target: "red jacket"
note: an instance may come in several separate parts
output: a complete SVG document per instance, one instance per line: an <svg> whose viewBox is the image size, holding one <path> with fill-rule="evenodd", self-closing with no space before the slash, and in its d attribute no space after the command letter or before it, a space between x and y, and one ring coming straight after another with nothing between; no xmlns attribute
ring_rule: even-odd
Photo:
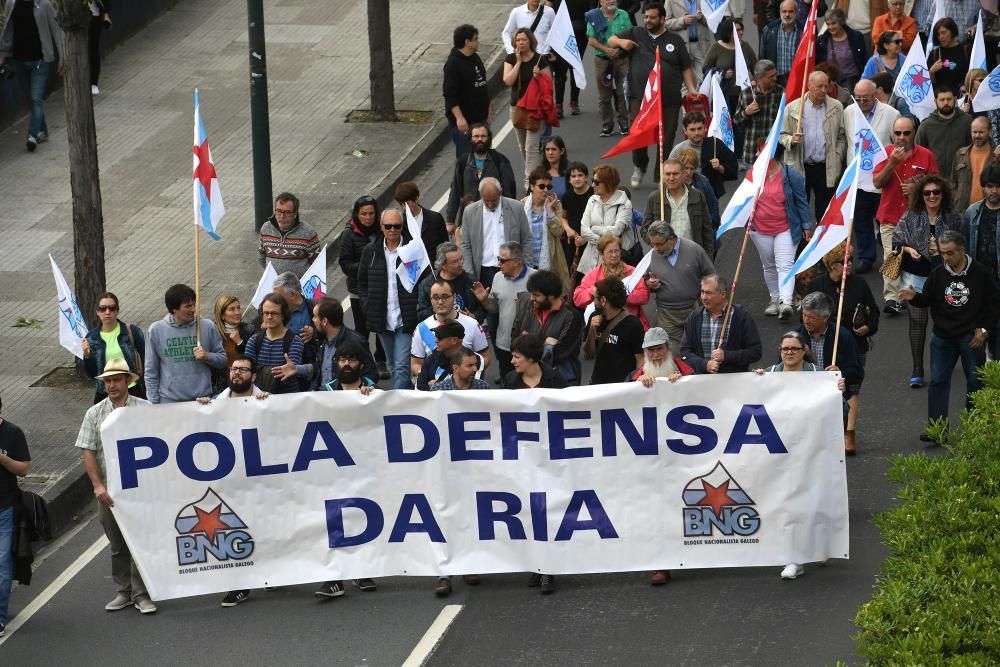
<svg viewBox="0 0 1000 667"><path fill-rule="evenodd" d="M516 106L527 109L532 117L544 120L549 127L559 127L559 122L555 109L552 78L543 71L539 76L532 77L528 84L524 94Z"/></svg>
<svg viewBox="0 0 1000 667"><path fill-rule="evenodd" d="M693 368L682 360L674 356L673 360L682 376L693 375L695 372ZM628 381L636 381L643 373L643 368L641 367L633 372Z"/></svg>

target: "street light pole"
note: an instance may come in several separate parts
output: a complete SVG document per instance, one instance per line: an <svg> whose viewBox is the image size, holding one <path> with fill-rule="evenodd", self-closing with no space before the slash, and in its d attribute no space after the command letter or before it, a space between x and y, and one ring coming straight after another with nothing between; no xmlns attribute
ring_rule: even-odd
<svg viewBox="0 0 1000 667"><path fill-rule="evenodd" d="M247 0L249 61L251 101L252 143L254 186L255 231L259 232L263 224L271 215L273 209L270 146L268 99L264 17L264 0Z"/></svg>

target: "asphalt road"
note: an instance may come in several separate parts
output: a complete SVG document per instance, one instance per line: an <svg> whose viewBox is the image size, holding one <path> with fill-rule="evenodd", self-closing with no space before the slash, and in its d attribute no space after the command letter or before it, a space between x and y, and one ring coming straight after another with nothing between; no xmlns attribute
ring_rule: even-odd
<svg viewBox="0 0 1000 667"><path fill-rule="evenodd" d="M456 581L454 594L444 601L433 597L434 579L397 577L380 580L377 592L365 593L349 588L345 597L329 602L316 602L311 584L253 593L249 601L233 609L221 609L217 595L164 602L155 616L142 617L132 609L107 614L102 606L115 593L99 524L85 518L77 532L48 547L31 586L16 588L11 602L12 625L0 645L0 665L273 664L402 665L424 636L439 636L431 627L440 614L457 614L426 664L435 665L571 664L576 665L794 665L857 662L852 619L858 606L870 597L879 563L886 553L871 517L893 503L893 488L884 477L889 456L920 451L940 454L917 441L926 412L926 391L908 388L909 357L905 316L884 320L868 362L858 434L859 456L847 460L851 526L851 559L807 566L807 575L795 581L782 581L777 567L676 572L667 587L651 588L644 573L559 577L559 592L547 598L528 588L523 574L489 576L477 589ZM737 300L757 316L768 365L776 360L779 334L793 326L761 315L767 299L757 255L750 243ZM600 139L594 87L584 93L584 115L567 119L558 131L570 148L570 157L593 166L616 138ZM450 145L439 158L428 163L420 180L426 206L437 202L448 186L453 155ZM721 271L732 275L742 234L735 231L725 239L717 264ZM513 136L508 134L499 147L520 168ZM951 411L959 413L962 380L956 375ZM614 159L626 183L631 170L628 155ZM632 196L641 206L652 187L648 179ZM867 275L870 286L879 295L879 277ZM340 298L347 296L341 281L331 291ZM497 100L506 121L505 94Z"/></svg>

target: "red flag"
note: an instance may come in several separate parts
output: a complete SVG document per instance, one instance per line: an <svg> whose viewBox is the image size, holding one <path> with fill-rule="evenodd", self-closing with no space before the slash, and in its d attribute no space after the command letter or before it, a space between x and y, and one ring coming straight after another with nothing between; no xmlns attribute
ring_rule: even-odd
<svg viewBox="0 0 1000 667"><path fill-rule="evenodd" d="M657 143L662 111L660 86L661 82L660 71L660 52L657 47L655 64L649 75L640 108L632 125L628 136L624 137L610 150L600 157L603 159L629 151L645 147Z"/></svg>
<svg viewBox="0 0 1000 667"><path fill-rule="evenodd" d="M793 59L785 88L786 94L786 99L789 103L802 97L804 84L808 79L809 75L814 71L815 65L816 27L818 0L813 0L796 53Z"/></svg>

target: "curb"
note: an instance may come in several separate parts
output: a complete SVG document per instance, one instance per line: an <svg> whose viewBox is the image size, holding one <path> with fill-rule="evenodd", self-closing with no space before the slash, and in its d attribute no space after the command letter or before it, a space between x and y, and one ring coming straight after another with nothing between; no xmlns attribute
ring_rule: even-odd
<svg viewBox="0 0 1000 667"><path fill-rule="evenodd" d="M374 196L382 209L392 203L392 196L397 185L412 178L423 169L423 164L444 148L452 140L446 117L442 114L413 147L382 180L373 187ZM53 535L57 535L73 524L83 508L94 499L89 479L82 469L82 464L78 464L79 474L75 476L69 473L41 495L47 504ZM505 53L502 47L498 47L487 65L487 79L491 97L495 99L503 89L502 78L502 66ZM339 246L340 236L350 214L344 216L321 240L328 243L328 272L331 265L338 271Z"/></svg>

